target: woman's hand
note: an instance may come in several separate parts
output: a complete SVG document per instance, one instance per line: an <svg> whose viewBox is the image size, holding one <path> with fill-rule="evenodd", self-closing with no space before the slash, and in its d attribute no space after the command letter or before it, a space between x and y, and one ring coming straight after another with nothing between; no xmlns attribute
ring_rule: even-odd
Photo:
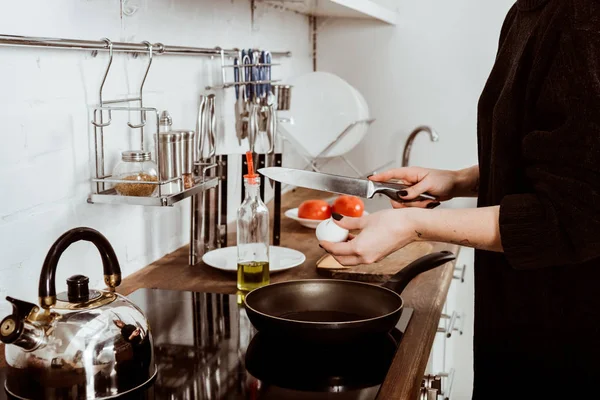
<svg viewBox="0 0 600 400"><path fill-rule="evenodd" d="M430 169L418 167L409 167L394 169L378 174L373 175L368 179L379 182L385 182L395 179L412 186L406 190L406 194L401 196L406 202L391 202L394 208L412 207L431 208L437 207L441 201L446 201L458 196L472 196L476 195L478 190L479 172L478 166L456 171ZM438 201L427 200L423 201L410 201L415 199L423 193L427 193L435 197Z"/></svg>
<svg viewBox="0 0 600 400"><path fill-rule="evenodd" d="M337 213L334 217L338 225L349 230L362 230L357 236L351 235L347 242L335 243L321 241L320 246L333 256L341 264L345 266L374 263L384 258L397 250L418 239L418 233L413 227L410 217L413 210L395 210L391 209L373 213L359 218L343 217Z"/></svg>
<svg viewBox="0 0 600 400"><path fill-rule="evenodd" d="M343 217L337 213L332 216L339 226L349 230L362 230L356 236L350 235L349 240L341 243L334 243L321 241L320 246L333 256L341 264L346 266L375 263L388 255L415 241L421 241L444 242L483 250L499 252L503 251L499 228L499 206L466 209L444 209L428 210L416 208L392 209L377 212L358 218Z"/></svg>

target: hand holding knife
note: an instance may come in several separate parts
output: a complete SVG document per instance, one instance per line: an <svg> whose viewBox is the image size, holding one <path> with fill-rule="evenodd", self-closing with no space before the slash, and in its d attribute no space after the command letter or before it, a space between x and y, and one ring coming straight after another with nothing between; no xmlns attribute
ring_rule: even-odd
<svg viewBox="0 0 600 400"><path fill-rule="evenodd" d="M258 173L276 181L292 185L323 191L341 194L351 195L364 198L373 198L375 194L382 194L397 202L408 202L401 197L400 193L411 186L405 184L386 182L376 182L365 179L354 178L316 172L279 167L259 168ZM412 201L436 200L436 198L426 193L424 193Z"/></svg>

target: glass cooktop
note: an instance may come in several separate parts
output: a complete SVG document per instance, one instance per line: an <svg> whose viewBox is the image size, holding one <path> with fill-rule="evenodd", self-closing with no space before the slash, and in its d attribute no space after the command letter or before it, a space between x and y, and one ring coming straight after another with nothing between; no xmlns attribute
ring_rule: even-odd
<svg viewBox="0 0 600 400"><path fill-rule="evenodd" d="M248 319L244 308L238 304L236 295L150 289L141 289L128 296L147 315L152 330L158 374L154 382L142 391L128 395L127 399L153 400L158 399L212 400L221 399L241 400L284 399L353 399L368 400L375 399L413 312L411 308L405 308L398 324L389 334L346 344L323 346L264 336L256 331ZM0 398L7 396L2 389Z"/></svg>

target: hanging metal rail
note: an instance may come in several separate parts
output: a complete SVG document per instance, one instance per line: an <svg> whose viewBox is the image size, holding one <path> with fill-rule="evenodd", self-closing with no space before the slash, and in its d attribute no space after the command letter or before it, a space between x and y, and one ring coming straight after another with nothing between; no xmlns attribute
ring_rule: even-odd
<svg viewBox="0 0 600 400"><path fill-rule="evenodd" d="M109 51L106 40L99 40L97 41L89 40L54 38L35 37L8 35L0 35L0 46L35 47L44 47L65 49L86 50ZM169 54L174 55L213 56L219 56L223 54L230 56L235 56L239 53L239 49L221 49L220 47L210 48L165 45L161 43L156 43L151 45L155 55ZM112 42L112 51L117 52L147 53L151 51L148 45L144 43ZM282 57L291 57L291 52L273 51L271 55Z"/></svg>

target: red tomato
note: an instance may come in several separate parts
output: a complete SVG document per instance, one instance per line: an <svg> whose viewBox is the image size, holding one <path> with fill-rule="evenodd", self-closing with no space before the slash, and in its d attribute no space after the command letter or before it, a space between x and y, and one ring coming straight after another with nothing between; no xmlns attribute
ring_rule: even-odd
<svg viewBox="0 0 600 400"><path fill-rule="evenodd" d="M332 208L332 212L346 216L351 217L362 217L364 210L364 205L363 201L359 198L354 196L339 196L334 202Z"/></svg>
<svg viewBox="0 0 600 400"><path fill-rule="evenodd" d="M298 218L317 220L323 220L327 219L331 217L331 209L330 205L326 202L322 200L307 200L302 203L299 207L298 212Z"/></svg>

